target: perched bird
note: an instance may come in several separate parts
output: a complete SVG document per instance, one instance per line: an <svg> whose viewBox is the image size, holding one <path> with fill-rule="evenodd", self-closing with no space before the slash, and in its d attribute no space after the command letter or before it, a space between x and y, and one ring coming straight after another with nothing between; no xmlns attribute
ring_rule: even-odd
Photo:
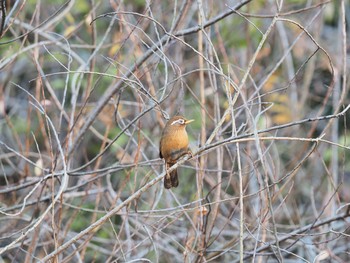
<svg viewBox="0 0 350 263"><path fill-rule="evenodd" d="M188 146L189 142L188 137L186 130L186 125L190 123L195 120L188 120L181 116L174 116L167 122L164 129L161 137L159 149L160 150L159 157L165 159L166 166L166 170L170 167L175 164L177 160L186 154L191 154L191 151L189 151ZM177 187L179 183L178 180L177 170L175 168L169 175L168 171L164 179L164 186L167 190L172 187Z"/></svg>

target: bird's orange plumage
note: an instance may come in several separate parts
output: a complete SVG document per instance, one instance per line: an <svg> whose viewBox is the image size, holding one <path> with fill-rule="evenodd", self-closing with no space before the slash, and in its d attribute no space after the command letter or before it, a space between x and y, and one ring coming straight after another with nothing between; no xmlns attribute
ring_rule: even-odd
<svg viewBox="0 0 350 263"><path fill-rule="evenodd" d="M175 164L178 159L189 152L188 147L189 142L188 137L186 130L186 125L194 120L187 120L181 116L174 116L167 122L162 134L160 142L159 153L160 158L164 158L166 163L166 168ZM164 185L167 189L178 186L178 180L177 171L173 170L171 173L166 175L164 181Z"/></svg>

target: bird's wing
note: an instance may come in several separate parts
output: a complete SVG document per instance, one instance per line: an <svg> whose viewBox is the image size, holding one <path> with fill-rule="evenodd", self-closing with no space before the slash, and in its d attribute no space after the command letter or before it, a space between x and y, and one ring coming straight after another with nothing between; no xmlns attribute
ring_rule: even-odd
<svg viewBox="0 0 350 263"><path fill-rule="evenodd" d="M159 149L159 156L162 160L163 157L161 152L161 148L162 140L160 140Z"/></svg>

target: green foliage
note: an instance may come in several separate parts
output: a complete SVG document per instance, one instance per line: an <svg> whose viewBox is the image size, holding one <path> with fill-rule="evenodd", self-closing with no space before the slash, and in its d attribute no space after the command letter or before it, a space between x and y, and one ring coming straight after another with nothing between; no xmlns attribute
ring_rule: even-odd
<svg viewBox="0 0 350 263"><path fill-rule="evenodd" d="M92 210L95 208L93 202L81 205L79 202L79 200L76 200L76 204L82 207L79 210L79 211L75 219L72 223L71 228L74 231L79 232L86 228L91 222L92 214L94 213L90 210Z"/></svg>

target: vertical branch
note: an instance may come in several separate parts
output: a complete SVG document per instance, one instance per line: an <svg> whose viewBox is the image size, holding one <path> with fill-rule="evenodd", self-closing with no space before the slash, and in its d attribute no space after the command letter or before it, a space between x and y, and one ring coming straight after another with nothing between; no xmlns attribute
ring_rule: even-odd
<svg viewBox="0 0 350 263"><path fill-rule="evenodd" d="M6 8L5 1L7 0L0 0L1 1L0 5L1 14L0 31L0 39L2 38L3 30L5 26L6 12Z"/></svg>
<svg viewBox="0 0 350 263"><path fill-rule="evenodd" d="M243 200L244 196L243 187L243 180L241 162L240 150L240 146L238 142L236 144L237 162L238 166L239 184L239 205L240 209L239 224L239 257L240 263L243 263L244 255L244 246L243 242L244 238L244 204Z"/></svg>
<svg viewBox="0 0 350 263"><path fill-rule="evenodd" d="M202 27L198 34L198 51L202 56L198 56L199 72L199 86L200 92L201 114L200 144L201 145L205 145L206 135L206 121L205 100L205 91L204 66L204 62L203 55L205 57L204 50L204 46L203 33L204 29L202 26L205 21L205 16L203 4L202 0L197 0L198 8L198 24ZM205 239L204 220L203 213L199 212L198 215L199 219L198 221L199 225L198 225L201 235L199 241L197 250L199 254L197 258L197 262L201 262L203 258L204 254ZM199 164L197 184L197 196L198 200L202 199L203 193L204 172L206 156L201 156L199 159ZM201 211L201 204L198 204L198 211Z"/></svg>
<svg viewBox="0 0 350 263"><path fill-rule="evenodd" d="M345 11L345 5L344 0L341 0L340 5L340 15L338 23L338 34L337 38L342 40L337 42L339 46L337 46L337 50L341 50L341 56L336 56L336 68L340 70L335 71L336 75L335 78L336 80L333 93L333 99L332 101L334 112L338 112L343 105L347 92L347 40ZM331 148L332 152L331 165L332 181L329 185L329 196L332 196L334 192L338 188L339 182L339 154L338 147L332 144ZM331 137L333 142L339 141L339 118L333 120L331 128ZM333 198L331 207L332 213L332 217L336 215L338 207L337 206L337 199ZM341 72L341 75L336 73Z"/></svg>
<svg viewBox="0 0 350 263"><path fill-rule="evenodd" d="M240 263L243 263L244 253L244 246L243 242L244 238L244 204L243 197L244 199L243 180L241 163L240 146L239 142L237 142L236 145L237 163L238 167L239 183L239 257ZM226 81L225 89L226 93L226 96L229 102L229 107L231 118L231 128L232 136L237 136L237 130L235 116L233 100L232 98L230 81ZM230 76L230 66L228 69L228 76Z"/></svg>
<svg viewBox="0 0 350 263"><path fill-rule="evenodd" d="M200 91L200 101L202 106L201 109L201 120L200 141L200 145L204 145L206 138L206 114L204 106L205 106L205 87L204 70L203 72L204 66L204 60L203 58L204 54L203 41L203 29L198 32L198 50L200 54L203 54L202 56L198 56L199 69ZM200 198L202 195L203 181L204 173L205 157L201 157L199 161L199 171L198 176L199 174L198 183L198 197ZM203 24L205 17L202 0L198 0L199 11L198 14L198 20L199 26Z"/></svg>

